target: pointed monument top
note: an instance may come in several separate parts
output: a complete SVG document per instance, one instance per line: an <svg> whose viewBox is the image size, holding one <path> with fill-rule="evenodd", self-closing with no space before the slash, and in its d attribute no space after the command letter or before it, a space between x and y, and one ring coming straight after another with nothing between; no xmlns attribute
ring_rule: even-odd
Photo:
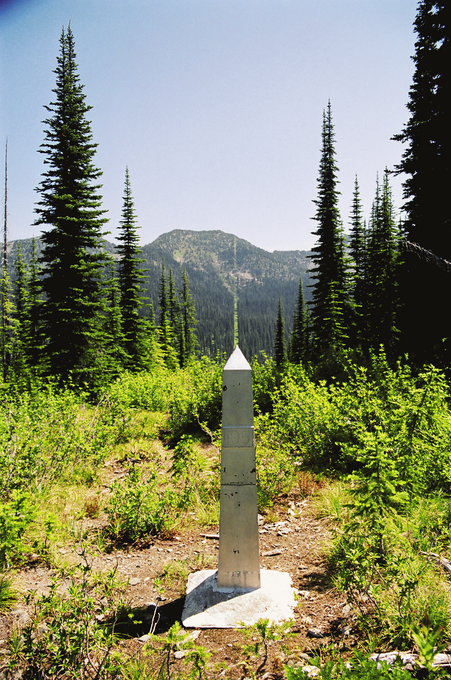
<svg viewBox="0 0 451 680"><path fill-rule="evenodd" d="M229 358L223 370L251 370L250 366L238 345L237 345L235 349Z"/></svg>

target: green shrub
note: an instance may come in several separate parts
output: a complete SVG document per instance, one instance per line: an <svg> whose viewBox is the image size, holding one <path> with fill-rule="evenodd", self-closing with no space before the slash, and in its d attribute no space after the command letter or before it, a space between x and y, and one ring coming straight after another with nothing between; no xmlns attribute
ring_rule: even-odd
<svg viewBox="0 0 451 680"><path fill-rule="evenodd" d="M25 553L30 550L23 541L24 535L34 521L36 513L32 498L27 492L14 490L9 501L0 504L0 571L12 563L25 558Z"/></svg>
<svg viewBox="0 0 451 680"><path fill-rule="evenodd" d="M5 574L0 571L0 613L7 611L13 607L17 599L17 594L14 588L13 589L12 579Z"/></svg>
<svg viewBox="0 0 451 680"><path fill-rule="evenodd" d="M174 524L174 515L173 510L176 504L176 495L172 489L164 487L162 478L154 466L149 466L144 470L132 464L125 479L113 483L112 494L106 509L109 521L108 532L114 541L131 542L148 537L151 534L170 532Z"/></svg>
<svg viewBox="0 0 451 680"><path fill-rule="evenodd" d="M115 642L114 626L125 604L123 599L124 585L118 583L113 572L96 578L87 563L72 568L69 572L61 572L52 580L48 595L31 595L26 599L34 604L34 611L31 621L22 629L15 629L10 637L8 663L10 670L20 670L21 677L32 678L97 678L101 680L117 678L120 669L115 661L113 646ZM60 594L64 583L64 594Z"/></svg>

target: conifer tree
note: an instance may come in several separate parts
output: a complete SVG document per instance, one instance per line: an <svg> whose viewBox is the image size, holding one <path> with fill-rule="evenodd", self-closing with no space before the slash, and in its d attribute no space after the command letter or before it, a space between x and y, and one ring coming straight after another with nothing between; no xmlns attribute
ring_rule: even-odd
<svg viewBox="0 0 451 680"><path fill-rule="evenodd" d="M382 191L377 181L376 196L373 205L368 241L366 296L365 304L366 322L366 333L370 346L375 350L382 344L388 356L392 358L396 357L398 332L397 325L397 316L399 308L398 273L398 259L399 249L398 230L396 224L388 170L385 169Z"/></svg>
<svg viewBox="0 0 451 680"><path fill-rule="evenodd" d="M35 374L39 373L43 370L42 361L43 338L42 335L42 299L41 295L42 289L40 269L37 252L36 240L33 236L32 243L32 249L29 267L28 290L28 308L27 331L25 335L24 342L25 352L27 357L29 370Z"/></svg>
<svg viewBox="0 0 451 680"><path fill-rule="evenodd" d="M28 318L29 296L29 276L27 266L23 257L21 245L19 242L17 246L16 256L14 265L15 269L15 305L16 315L20 328L24 329Z"/></svg>
<svg viewBox="0 0 451 680"><path fill-rule="evenodd" d="M451 178L451 137L449 129L449 99L451 73L450 8L446 0L420 0L414 25L417 36L414 57L415 69L407 106L411 116L401 132L393 138L407 145L396 171L407 175L404 185L406 219L404 226L406 239L444 259L451 260L451 218L448 195ZM443 365L449 365L451 348L451 315L443 310L443 301L451 298L451 278L448 273L418 258L415 254L407 252L404 256L401 279L401 293L404 305L402 317L402 347L419 363L426 361L437 361Z"/></svg>
<svg viewBox="0 0 451 680"><path fill-rule="evenodd" d="M165 262L163 257L162 263L159 293L159 304L160 310L159 329L159 337L162 354L166 365L170 368L175 368L178 363L177 356L174 349L174 334L171 322L171 311L169 301L168 280L167 282Z"/></svg>
<svg viewBox="0 0 451 680"><path fill-rule="evenodd" d="M129 173L127 166L125 177L125 183L120 234L118 238L119 244L116 249L120 257L118 268L118 275L120 294L120 304L122 324L123 346L127 355L126 364L128 368L135 368L145 365L145 342L146 328L145 323L139 312L146 298L142 294L142 283L145 278L141 264L145 261L140 256L139 238L136 232L138 228L131 188Z"/></svg>
<svg viewBox="0 0 451 680"><path fill-rule="evenodd" d="M95 184L102 172L92 164L97 146L92 140L91 127L86 115L91 108L85 102L85 95L78 76L73 36L70 25L66 32L63 28L60 40L60 53L57 59L55 100L44 108L51 114L44 122L46 126L45 139L39 150L45 157L44 162L48 167L37 190L41 196L35 210L38 216L34 224L51 226L42 236L43 247L41 260L44 266L42 284L45 297L42 310L45 338L45 351L49 361L51 371L65 379L71 374L79 381L91 380L101 368L104 338L102 325L105 305L102 296L101 274L107 259L101 248L102 227L107 220L103 216L105 211L101 209L101 198L97 192L101 185Z"/></svg>
<svg viewBox="0 0 451 680"><path fill-rule="evenodd" d="M121 368L134 368L135 366L126 350L127 344L123 330L123 321L121 305L121 298L119 284L116 274L114 263L112 262L106 267L105 286L107 303L105 315L105 331L106 368L110 375L118 373Z"/></svg>
<svg viewBox="0 0 451 680"><path fill-rule="evenodd" d="M314 201L318 207L314 218L318 224L317 232L313 232L318 238L316 245L312 249L312 257L313 264L312 273L314 281L312 295L311 327L313 334L313 348L318 359L325 358L332 359L339 354L347 338L345 324L345 310L346 304L344 246L341 222L338 207L337 173L338 169L335 160L334 133L330 101L326 112L323 112L322 146L318 184L318 198Z"/></svg>
<svg viewBox="0 0 451 680"><path fill-rule="evenodd" d="M356 175L354 187L353 200L351 208L350 225L349 253L351 258L351 269L349 279L349 293L352 300L352 315L350 329L350 341L352 346L357 347L362 338L364 330L363 325L365 298L366 245L366 239L364 223L362 217L362 211L359 186L357 177Z"/></svg>
<svg viewBox="0 0 451 680"><path fill-rule="evenodd" d="M290 361L297 364L301 363L306 358L308 346L308 332L307 315L305 303L302 276L299 282L298 294L295 308L293 316L293 327L290 340L289 357Z"/></svg>
<svg viewBox="0 0 451 680"><path fill-rule="evenodd" d="M26 355L26 347L28 338L29 316L29 277L28 268L23 257L21 245L20 242L17 246L17 251L14 265L15 271L15 301L16 337L14 357L14 371L17 376L24 376L27 371L28 358Z"/></svg>
<svg viewBox="0 0 451 680"><path fill-rule="evenodd" d="M276 333L274 349L274 355L277 368L282 368L285 364L287 360L284 321L283 317L282 304L280 296L279 297L278 312L276 322Z"/></svg>
<svg viewBox="0 0 451 680"><path fill-rule="evenodd" d="M184 367L192 356L193 357L198 344L195 328L196 328L197 322L194 300L190 291L188 276L185 268L183 268L182 275L182 285L179 294L180 298L181 328L183 334L183 338L180 344L184 348L180 355L180 366Z"/></svg>
<svg viewBox="0 0 451 680"><path fill-rule="evenodd" d="M6 383L12 376L14 365L14 357L16 338L16 331L17 321L15 317L15 310L12 298L12 288L10 279L4 259L3 261L0 282L0 300L1 314L0 337L0 355L3 380Z"/></svg>

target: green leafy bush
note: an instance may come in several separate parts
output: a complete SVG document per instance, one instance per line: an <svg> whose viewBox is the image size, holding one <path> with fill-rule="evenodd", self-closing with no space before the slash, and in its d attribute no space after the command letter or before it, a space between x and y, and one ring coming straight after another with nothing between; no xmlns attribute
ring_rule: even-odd
<svg viewBox="0 0 451 680"><path fill-rule="evenodd" d="M174 524L174 515L173 510L176 504L176 496L173 490L164 486L162 476L158 474L156 466L149 466L144 470L132 464L125 479L113 483L112 494L106 509L109 521L108 532L115 542L120 541L131 542L148 537L151 534L161 533L165 532L170 533Z"/></svg>
<svg viewBox="0 0 451 680"><path fill-rule="evenodd" d="M12 579L5 574L0 571L0 613L4 612L12 608L16 601L19 594L14 590Z"/></svg>
<svg viewBox="0 0 451 680"><path fill-rule="evenodd" d="M14 490L11 495L11 499L2 504L0 501L0 571L15 561L25 559L25 555L29 548L23 541L23 537L32 522L34 521L36 512L34 504L31 497L27 492Z"/></svg>
<svg viewBox="0 0 451 680"><path fill-rule="evenodd" d="M15 629L9 641L8 667L13 671L19 670L26 678L95 678L105 680L117 677L120 669L115 660L114 645L116 641L114 630L116 621L125 605L123 597L124 587L116 579L114 571L100 577L93 574L86 562L73 568L68 572L62 571L55 576L50 586L49 594L38 597L30 595L27 601L34 603L34 613L30 622L22 629ZM60 594L64 583L64 594Z"/></svg>

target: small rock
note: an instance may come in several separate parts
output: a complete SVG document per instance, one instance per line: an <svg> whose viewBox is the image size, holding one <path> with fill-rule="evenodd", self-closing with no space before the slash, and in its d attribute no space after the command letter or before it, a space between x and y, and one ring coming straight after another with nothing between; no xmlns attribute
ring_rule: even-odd
<svg viewBox="0 0 451 680"><path fill-rule="evenodd" d="M141 580L140 578L135 577L129 580L129 585L134 586L139 584Z"/></svg>
<svg viewBox="0 0 451 680"><path fill-rule="evenodd" d="M317 639L322 638L325 636L324 635L320 629L316 628L312 628L307 631L307 637L315 638Z"/></svg>
<svg viewBox="0 0 451 680"><path fill-rule="evenodd" d="M206 539L215 540L219 540L219 534L207 534L201 533L200 536Z"/></svg>
<svg viewBox="0 0 451 680"><path fill-rule="evenodd" d="M174 657L177 659L183 659L185 656L186 652L183 650L179 650L174 653Z"/></svg>
<svg viewBox="0 0 451 680"><path fill-rule="evenodd" d="M264 551L262 554L263 557L276 556L282 554L282 550L270 550L268 551Z"/></svg>
<svg viewBox="0 0 451 680"><path fill-rule="evenodd" d="M310 677L315 677L319 675L320 674L320 670L319 668L314 666L306 665L307 666L303 666L303 671L307 673Z"/></svg>
<svg viewBox="0 0 451 680"><path fill-rule="evenodd" d="M194 630L185 638L188 640L196 640L199 636L201 631L199 630Z"/></svg>
<svg viewBox="0 0 451 680"><path fill-rule="evenodd" d="M22 609L16 609L11 612L11 613L16 619L19 626L23 626L27 624L30 619L30 617L27 611Z"/></svg>
<svg viewBox="0 0 451 680"><path fill-rule="evenodd" d="M300 659L306 661L306 662L310 662L311 659L310 658L308 654L304 653L301 653L298 655Z"/></svg>
<svg viewBox="0 0 451 680"><path fill-rule="evenodd" d="M137 639L142 642L146 642L150 639L150 635L146 634L142 636Z"/></svg>
<svg viewBox="0 0 451 680"><path fill-rule="evenodd" d="M350 604L346 604L343 608L342 613L345 618L349 617L351 614L352 609Z"/></svg>

